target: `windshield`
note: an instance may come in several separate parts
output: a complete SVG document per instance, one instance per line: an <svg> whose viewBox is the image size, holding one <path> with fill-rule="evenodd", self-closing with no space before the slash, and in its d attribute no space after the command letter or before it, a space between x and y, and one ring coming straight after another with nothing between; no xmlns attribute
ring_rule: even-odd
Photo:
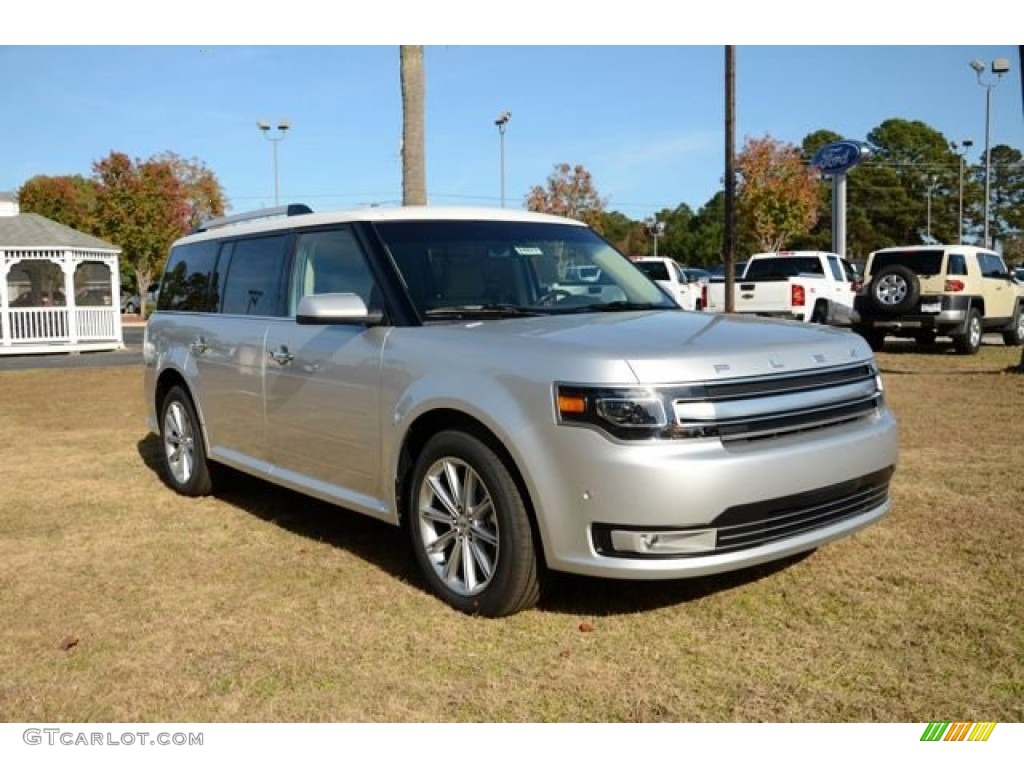
<svg viewBox="0 0 1024 768"><path fill-rule="evenodd" d="M377 222L375 228L392 255L418 313L424 318L446 318L456 315L511 315L660 308L675 309L676 304L622 255L589 228L564 224L537 222L449 220L445 221Z"/></svg>

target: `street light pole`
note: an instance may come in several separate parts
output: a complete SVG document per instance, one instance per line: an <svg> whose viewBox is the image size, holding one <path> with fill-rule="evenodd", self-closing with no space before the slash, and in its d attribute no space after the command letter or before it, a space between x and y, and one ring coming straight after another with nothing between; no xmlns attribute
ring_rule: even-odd
<svg viewBox="0 0 1024 768"><path fill-rule="evenodd" d="M511 116L511 112L507 111L503 111L494 122L498 128L500 140L500 184L501 208L505 208L505 140L504 140L506 128Z"/></svg>
<svg viewBox="0 0 1024 768"><path fill-rule="evenodd" d="M258 121L257 126L267 140L272 143L273 151L274 195L274 204L276 208L279 204L278 162L277 155L277 143L284 139L286 131L291 127L289 121L283 120L278 123L276 127L278 134L273 136L270 133L271 127L270 123L263 121Z"/></svg>
<svg viewBox="0 0 1024 768"><path fill-rule="evenodd" d="M981 79L986 71L986 66L979 60L973 60L970 65L977 75L978 84L986 89L986 135L985 146L986 164L984 214L984 232L983 247L990 248L990 208L991 196L990 192L991 182L991 93L1001 80L1002 75L1009 71L1009 59L1002 58L991 61L991 72L996 75L995 81L985 82Z"/></svg>
<svg viewBox="0 0 1024 768"><path fill-rule="evenodd" d="M959 205L958 228L958 244L963 244L963 204L964 182L964 170L966 155L973 142L970 138L964 138L958 143L954 141L952 145L953 150L958 153L959 163Z"/></svg>
<svg viewBox="0 0 1024 768"><path fill-rule="evenodd" d="M658 221L656 217L652 216L645 220L645 225L651 235L653 236L654 246L653 256L658 257L658 238L664 235L666 224L662 221Z"/></svg>

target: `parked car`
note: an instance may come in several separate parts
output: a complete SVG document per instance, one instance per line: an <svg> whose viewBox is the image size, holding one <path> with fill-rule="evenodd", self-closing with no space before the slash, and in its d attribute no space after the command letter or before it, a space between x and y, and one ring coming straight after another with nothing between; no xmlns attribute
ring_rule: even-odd
<svg viewBox="0 0 1024 768"><path fill-rule="evenodd" d="M942 245L893 247L876 251L869 255L865 273L865 286L856 298L855 307L858 317L854 327L875 350L881 349L887 335L913 338L922 346L932 345L939 336L951 337L956 352L967 355L978 353L985 332L1000 332L1005 344L1013 346L1024 344L1024 286L1013 279L1001 256L993 251L973 246Z"/></svg>
<svg viewBox="0 0 1024 768"><path fill-rule="evenodd" d="M122 313L135 314L141 311L143 304L138 293L121 293L121 309ZM156 304L157 297L159 290L159 282L149 284L145 301L152 305Z"/></svg>
<svg viewBox="0 0 1024 768"><path fill-rule="evenodd" d="M701 292L695 281L691 282L683 271L673 259L662 257L643 257L633 261L635 266L664 289L680 307L689 310L698 310L702 308L701 301Z"/></svg>
<svg viewBox="0 0 1024 768"><path fill-rule="evenodd" d="M897 425L887 405L872 352L857 334L787 322L686 312L604 239L579 221L509 209L401 207L318 214L290 205L288 215L269 220L266 210L213 222L173 244L144 341L144 388L149 427L159 434L165 482L181 495L198 496L215 491L219 468L225 465L403 528L426 585L441 599L463 612L500 617L535 605L547 570L626 579L674 579L730 571L806 552L872 524L890 509L889 483L897 460ZM567 260L601 270L594 284L560 287Z"/></svg>

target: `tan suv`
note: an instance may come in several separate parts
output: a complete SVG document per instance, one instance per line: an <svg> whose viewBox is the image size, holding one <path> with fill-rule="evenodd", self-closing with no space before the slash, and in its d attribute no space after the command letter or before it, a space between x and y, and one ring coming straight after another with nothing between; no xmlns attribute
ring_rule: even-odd
<svg viewBox="0 0 1024 768"><path fill-rule="evenodd" d="M872 252L867 262L864 287L855 300L856 319L853 326L876 351L882 348L886 335L914 338L922 347L932 344L938 336L949 336L959 354L976 354L980 348L984 333L999 332L1008 346L1024 345L1024 286L1015 280L999 254L976 246L940 245L896 247Z"/></svg>

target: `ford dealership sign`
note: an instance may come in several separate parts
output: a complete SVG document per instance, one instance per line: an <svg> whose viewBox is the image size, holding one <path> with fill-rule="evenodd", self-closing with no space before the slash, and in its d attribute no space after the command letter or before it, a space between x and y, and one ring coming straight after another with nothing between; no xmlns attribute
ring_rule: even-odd
<svg viewBox="0 0 1024 768"><path fill-rule="evenodd" d="M846 172L866 158L870 153L870 147L863 142L848 140L841 140L823 146L816 152L811 161L812 165L818 167L825 175L838 175Z"/></svg>

